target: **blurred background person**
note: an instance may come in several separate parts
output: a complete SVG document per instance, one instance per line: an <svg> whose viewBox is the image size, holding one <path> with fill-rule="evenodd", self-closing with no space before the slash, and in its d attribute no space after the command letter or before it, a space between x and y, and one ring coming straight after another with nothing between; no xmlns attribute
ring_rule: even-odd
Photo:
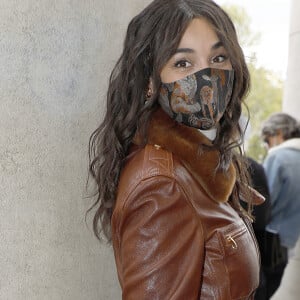
<svg viewBox="0 0 300 300"><path fill-rule="evenodd" d="M270 247L268 244L268 238L270 233L266 232L266 227L270 220L271 207L270 196L267 179L263 165L251 157L246 155L246 161L248 166L248 170L250 177L250 182L252 187L262 195L264 196L265 200L263 204L253 206L253 210L252 213L254 218L254 222L252 223L254 232L256 237L260 252L261 256L261 262L259 286L255 294L255 300L264 300L268 299L268 279L267 275L268 267L268 252ZM249 121L249 117L243 115L240 117L239 124L243 133L243 142L246 147L251 135L251 125ZM241 204L246 208L246 204L241 200Z"/></svg>
<svg viewBox="0 0 300 300"><path fill-rule="evenodd" d="M266 229L271 233L278 235L278 241L273 239L274 244L272 250L269 254L270 262L270 268L268 276L272 279L272 285L269 296L273 294L280 284L283 273L288 259L286 253L290 257L294 256L295 246L299 237L300 229L300 186L299 182L300 170L300 133L299 124L296 119L285 113L274 113L263 123L262 132L262 137L268 148L268 152L263 164L267 176L271 198L271 219ZM280 245L275 244L280 242Z"/></svg>
<svg viewBox="0 0 300 300"><path fill-rule="evenodd" d="M300 242L299 238L295 248L294 254L289 260L284 272L280 286L272 297L271 300L280 300L284 299L293 300L299 300L300 290L299 280L300 276Z"/></svg>
<svg viewBox="0 0 300 300"><path fill-rule="evenodd" d="M270 220L270 211L271 207L270 196L266 175L263 166L252 158L247 157L248 165L248 170L250 175L251 183L252 187L265 197L265 200L263 204L254 206L253 209L254 222L253 223L253 229L257 240L261 255L261 262L260 279L259 286L256 292L255 296L255 300L264 300L268 299L268 272L268 259L266 259L268 256L267 237L266 226Z"/></svg>

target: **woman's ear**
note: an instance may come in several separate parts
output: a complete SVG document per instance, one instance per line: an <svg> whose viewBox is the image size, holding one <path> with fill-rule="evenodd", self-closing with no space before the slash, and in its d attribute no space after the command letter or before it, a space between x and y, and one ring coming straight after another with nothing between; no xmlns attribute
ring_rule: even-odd
<svg viewBox="0 0 300 300"><path fill-rule="evenodd" d="M151 77L149 80L147 91L146 94L146 98L149 99L152 97L153 93L153 81Z"/></svg>

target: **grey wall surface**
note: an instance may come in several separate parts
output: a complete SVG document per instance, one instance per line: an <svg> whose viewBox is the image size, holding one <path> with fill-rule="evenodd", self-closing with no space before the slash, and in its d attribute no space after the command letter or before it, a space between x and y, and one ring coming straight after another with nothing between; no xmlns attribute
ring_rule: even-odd
<svg viewBox="0 0 300 300"><path fill-rule="evenodd" d="M91 203L91 199L83 199L86 195L85 187L87 175L87 146L89 136L98 124L104 109L104 96L109 73L120 52L124 34L129 19L149 1L137 0L39 0L1 0L0 5L0 133L0 299L6 300L95 299L121 299L111 248L99 244L84 223L84 213Z"/></svg>
<svg viewBox="0 0 300 300"><path fill-rule="evenodd" d="M289 113L300 121L300 59L300 17L299 19L300 11L300 1L296 0L292 0L291 5L290 20L289 43L289 48L287 72L287 78L285 83L285 87L283 105L283 111Z"/></svg>

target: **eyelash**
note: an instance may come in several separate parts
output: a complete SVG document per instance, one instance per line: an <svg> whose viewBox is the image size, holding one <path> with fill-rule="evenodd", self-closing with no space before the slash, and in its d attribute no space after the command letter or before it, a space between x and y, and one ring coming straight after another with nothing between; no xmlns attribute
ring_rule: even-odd
<svg viewBox="0 0 300 300"><path fill-rule="evenodd" d="M177 68L187 68L191 66L192 65L188 60L184 59L180 59L174 63L174 67ZM214 56L210 61L212 64L217 63L223 63L228 60L228 56L227 55L219 54L221 55ZM220 61L217 60L220 58L222 58L222 60ZM187 64L189 64L189 66L183 66Z"/></svg>
<svg viewBox="0 0 300 300"><path fill-rule="evenodd" d="M225 62L228 58L228 56L221 54L219 55L218 55L212 58L211 61L213 63L217 62L215 63L221 63ZM221 62L215 61L216 59L220 58L221 56L222 60Z"/></svg>
<svg viewBox="0 0 300 300"><path fill-rule="evenodd" d="M182 65L184 64L188 64L192 65L191 64L188 60L184 59L180 59L180 60L175 62L174 67L177 68L188 68L185 66Z"/></svg>

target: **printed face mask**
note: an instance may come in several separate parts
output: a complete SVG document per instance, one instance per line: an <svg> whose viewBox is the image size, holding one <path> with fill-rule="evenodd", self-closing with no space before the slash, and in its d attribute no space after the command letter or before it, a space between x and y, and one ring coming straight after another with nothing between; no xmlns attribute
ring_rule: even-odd
<svg viewBox="0 0 300 300"><path fill-rule="evenodd" d="M206 68L177 81L170 83L162 83L159 98L159 102L163 110L173 119L188 126L204 130L214 127L219 121L223 115L230 99L232 92L234 76L234 71L210 68Z"/></svg>

